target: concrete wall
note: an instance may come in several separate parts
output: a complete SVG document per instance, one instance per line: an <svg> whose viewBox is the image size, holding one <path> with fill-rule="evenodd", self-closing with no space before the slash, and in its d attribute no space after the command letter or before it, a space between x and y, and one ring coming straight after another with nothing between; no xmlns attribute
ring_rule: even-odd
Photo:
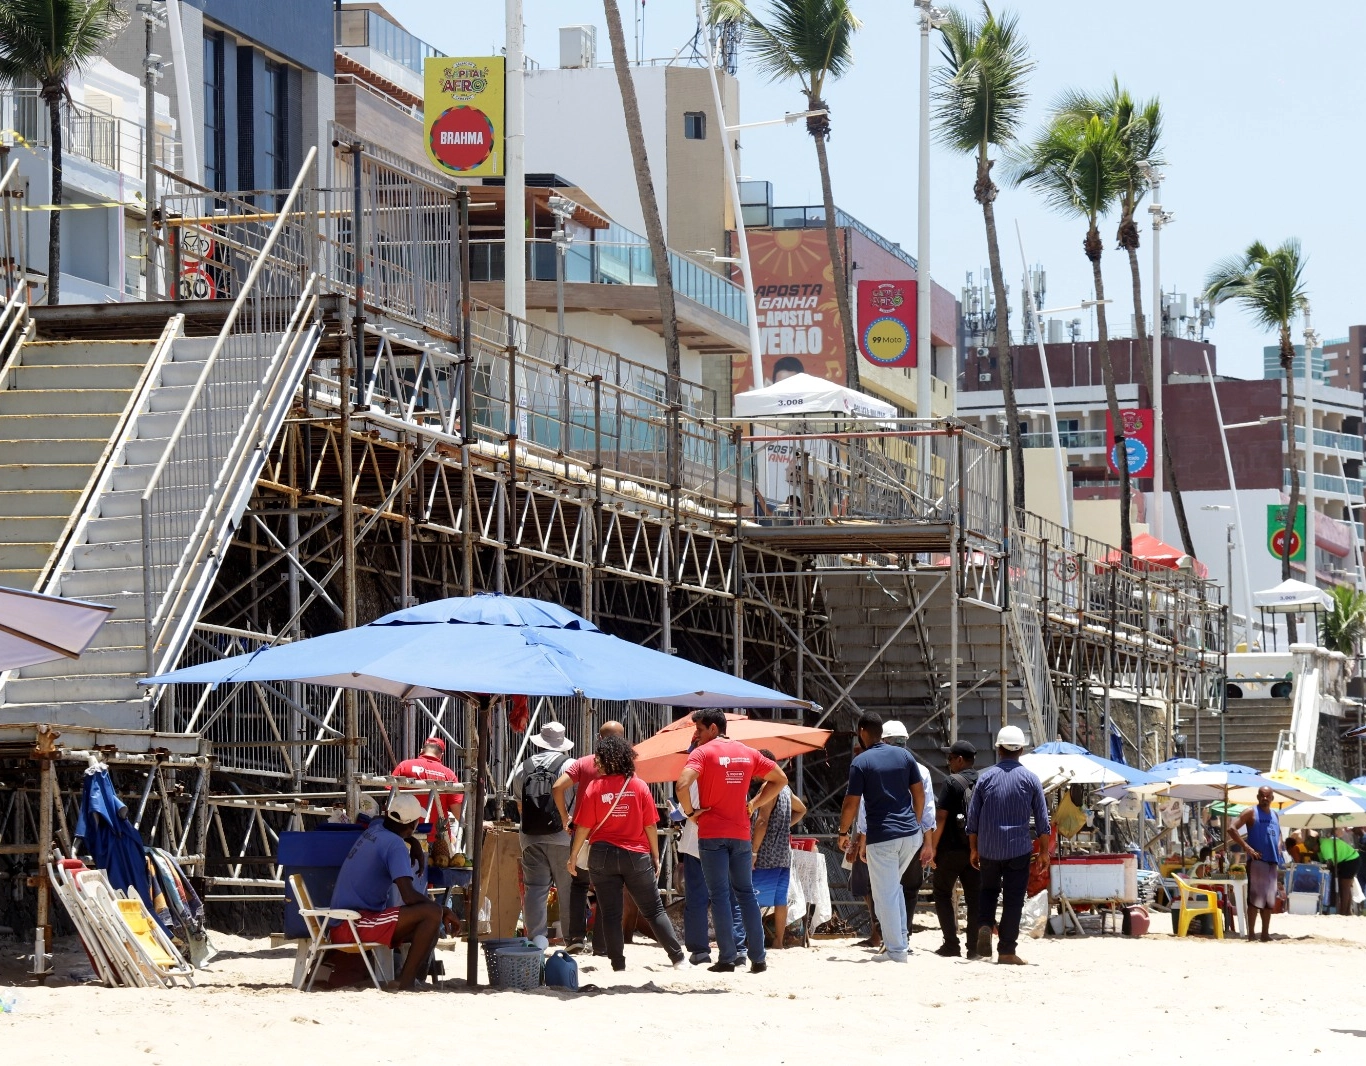
<svg viewBox="0 0 1366 1066"><path fill-rule="evenodd" d="M364 138L406 158L417 165L434 172L424 147L424 130L422 120L382 98L355 81L337 86L335 92L335 120Z"/></svg>
<svg viewBox="0 0 1366 1066"><path fill-rule="evenodd" d="M1164 419L1167 424L1178 481L1183 493L1228 489L1228 483L1220 429L1208 380L1168 385L1164 392ZM1240 490L1281 489L1284 451L1281 422L1227 431L1236 484ZM1254 421L1265 415L1274 415L1281 410L1281 382L1256 380L1252 381L1222 381L1215 383L1224 424Z"/></svg>
<svg viewBox="0 0 1366 1066"><path fill-rule="evenodd" d="M665 229L669 245L679 251L715 249L720 253L725 247L729 194L725 176L724 149L726 133L714 107L709 75L705 69L693 67L666 67L665 88L666 169L669 199ZM689 140L684 135L684 116L691 111L705 114L705 140ZM721 84L728 115L738 115L738 83L728 75L721 74ZM726 102L727 89L732 99Z"/></svg>
<svg viewBox="0 0 1366 1066"><path fill-rule="evenodd" d="M1053 388L1096 386L1104 384L1098 343L1087 342L1044 345ZM1210 364L1217 375L1218 369L1215 348L1210 344L1177 338L1163 338L1163 365L1167 374L1200 375L1205 373L1204 354L1208 354ZM967 352L964 391L999 391L1001 387L994 349L982 356L975 348ZM1117 383L1136 383L1141 382L1143 361L1139 343L1131 338L1109 341L1109 351ZM1011 349L1016 389L1041 388L1045 385L1036 345L1013 345Z"/></svg>

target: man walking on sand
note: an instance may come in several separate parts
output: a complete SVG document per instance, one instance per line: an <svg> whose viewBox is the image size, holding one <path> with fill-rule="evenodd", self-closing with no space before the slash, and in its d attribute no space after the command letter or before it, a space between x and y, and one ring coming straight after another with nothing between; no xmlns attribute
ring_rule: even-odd
<svg viewBox="0 0 1366 1066"><path fill-rule="evenodd" d="M1257 916L1261 915L1261 942L1269 942L1269 921L1276 904L1279 866L1285 862L1279 819L1272 807L1274 792L1269 786L1258 789L1256 806L1243 811L1227 831L1229 842L1247 853L1247 884L1250 919L1248 923L1248 940L1254 939ZM1238 831L1246 828L1245 839Z"/></svg>
<svg viewBox="0 0 1366 1066"><path fill-rule="evenodd" d="M966 820L971 865L981 872L981 887L976 951L986 960L991 957L991 930L999 898L1001 908L997 962L1009 965L1027 964L1017 953L1020 922L1027 886L1034 837L1048 835L1051 826L1040 779L1020 763L1019 756L1025 745L1024 733L1016 726L1004 726L996 736L997 764L981 773L973 789Z"/></svg>
<svg viewBox="0 0 1366 1066"><path fill-rule="evenodd" d="M738 958L730 907L732 892L740 904L751 974L766 971L765 935L752 877L754 859L750 821L753 812L769 803L787 784L787 777L777 764L758 751L725 736L726 718L722 710L709 708L693 713L695 746L676 785L679 801L686 817L697 820L700 853L718 947L719 961L708 969L712 972L734 972ZM765 782L752 801L747 798L752 778ZM691 785L696 781L701 806L693 806Z"/></svg>
<svg viewBox="0 0 1366 1066"><path fill-rule="evenodd" d="M841 810L839 848L846 851L849 834L857 818L861 799L866 809L867 829L866 858L876 914L887 953L873 957L875 961L908 962L909 936L906 903L900 880L919 853L924 862L933 863L933 843L926 840L917 816L926 801L918 762L908 750L882 743L883 723L879 715L866 713L858 721L859 739L865 750L851 762L849 783Z"/></svg>
<svg viewBox="0 0 1366 1066"><path fill-rule="evenodd" d="M968 803L979 774L973 768L977 752L975 746L960 739L946 749L949 774L941 786L937 808L937 822L934 833L936 859L933 884L934 902L944 941L935 954L946 957L959 957L961 952L953 894L955 882L961 881L967 912L966 946L968 959L977 958L980 893L980 873L970 861L970 850L965 828Z"/></svg>

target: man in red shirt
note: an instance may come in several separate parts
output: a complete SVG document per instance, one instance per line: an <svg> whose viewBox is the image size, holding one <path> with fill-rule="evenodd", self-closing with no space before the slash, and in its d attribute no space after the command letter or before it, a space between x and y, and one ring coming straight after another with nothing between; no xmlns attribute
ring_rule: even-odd
<svg viewBox="0 0 1366 1066"><path fill-rule="evenodd" d="M694 712L694 748L677 783L677 793L686 816L698 824L700 858L709 895L720 960L708 969L713 972L734 972L738 958L730 909L718 907L718 901L729 902L733 892L742 912L751 974L766 971L764 932L761 913L752 882L753 857L750 816L777 795L788 782L779 766L755 749L725 737L726 719L723 711L710 708ZM754 800L747 799L750 783L754 777L765 782ZM700 805L690 811L690 787L697 782Z"/></svg>
<svg viewBox="0 0 1366 1066"><path fill-rule="evenodd" d="M567 829L571 826L569 791L573 788L576 793L573 806L576 810L584 787L598 776L593 754L590 753L567 764L553 785L553 797L562 820ZM585 950L587 929L588 897L591 879L587 871L575 869L568 902L568 921L564 925L567 947L569 954L579 954ZM621 722L609 720L601 725L598 731L599 739L609 736L624 737L625 729ZM606 953L599 937L595 937L594 953L602 956Z"/></svg>
<svg viewBox="0 0 1366 1066"><path fill-rule="evenodd" d="M433 735L425 740L418 757L400 762L394 769L391 776L413 779L422 782L459 782L459 773L445 765L443 761L446 749L444 740ZM458 817L462 796L455 794L442 796L441 807L443 814L453 817ZM436 835L436 819L428 804L424 819L433 824L429 839L434 840Z"/></svg>

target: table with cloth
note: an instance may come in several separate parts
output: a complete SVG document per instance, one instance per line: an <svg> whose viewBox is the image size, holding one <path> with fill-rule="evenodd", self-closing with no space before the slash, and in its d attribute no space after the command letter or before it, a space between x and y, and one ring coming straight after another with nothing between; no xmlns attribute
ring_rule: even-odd
<svg viewBox="0 0 1366 1066"><path fill-rule="evenodd" d="M788 912L791 921L799 916L805 919L804 937L808 938L813 930L831 919L833 912L825 857L818 851L791 849L791 876L789 882Z"/></svg>

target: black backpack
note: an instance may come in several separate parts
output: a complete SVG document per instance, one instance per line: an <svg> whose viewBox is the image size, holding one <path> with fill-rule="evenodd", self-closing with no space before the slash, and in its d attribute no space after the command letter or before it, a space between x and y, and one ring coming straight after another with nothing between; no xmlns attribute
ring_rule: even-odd
<svg viewBox="0 0 1366 1066"><path fill-rule="evenodd" d="M547 835L561 832L564 828L553 795L553 786L569 756L561 752L559 758L538 764L535 756L524 762L521 798L521 833L528 835Z"/></svg>

